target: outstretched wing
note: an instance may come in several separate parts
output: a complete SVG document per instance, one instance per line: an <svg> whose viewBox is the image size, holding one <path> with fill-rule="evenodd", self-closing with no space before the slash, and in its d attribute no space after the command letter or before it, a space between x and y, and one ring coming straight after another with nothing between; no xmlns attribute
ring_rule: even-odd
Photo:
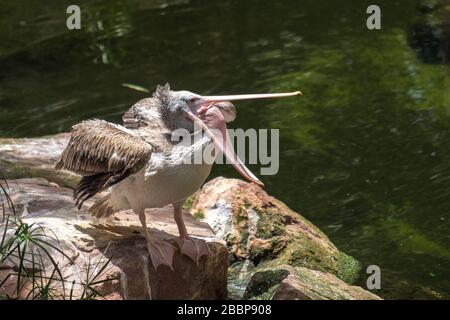
<svg viewBox="0 0 450 320"><path fill-rule="evenodd" d="M130 175L139 171L149 161L153 148L150 144L145 141L136 133L121 126L104 121L95 119L81 122L73 127L69 143L61 155L55 167L57 170L64 169L82 175L83 177L77 186L74 192L74 198L78 207L81 208L83 202L103 190L121 181Z"/></svg>

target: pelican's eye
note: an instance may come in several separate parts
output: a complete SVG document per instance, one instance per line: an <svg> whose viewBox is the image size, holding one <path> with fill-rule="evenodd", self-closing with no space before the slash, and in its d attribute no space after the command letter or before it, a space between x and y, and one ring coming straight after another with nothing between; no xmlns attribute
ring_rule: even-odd
<svg viewBox="0 0 450 320"><path fill-rule="evenodd" d="M198 97L192 96L193 97L189 97L188 100L189 103L194 103L198 101L199 99Z"/></svg>

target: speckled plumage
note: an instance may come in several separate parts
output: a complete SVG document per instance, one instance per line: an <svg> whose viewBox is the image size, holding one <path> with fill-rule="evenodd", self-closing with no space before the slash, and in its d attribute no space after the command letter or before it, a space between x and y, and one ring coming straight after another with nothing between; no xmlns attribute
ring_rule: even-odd
<svg viewBox="0 0 450 320"><path fill-rule="evenodd" d="M165 111L168 103L170 92L168 86L159 86L153 97L142 99L135 104L123 115L123 126L96 119L84 121L73 127L69 143L56 164L56 169L68 170L83 176L73 193L77 204L80 208L85 200L110 187L110 194L91 207L89 211L98 217L107 216L121 209L131 209L138 211L153 207L159 207L182 200L197 190L209 174L212 165L183 164L183 154L193 152L209 143L208 137L191 146L179 145L171 140L173 122Z"/></svg>

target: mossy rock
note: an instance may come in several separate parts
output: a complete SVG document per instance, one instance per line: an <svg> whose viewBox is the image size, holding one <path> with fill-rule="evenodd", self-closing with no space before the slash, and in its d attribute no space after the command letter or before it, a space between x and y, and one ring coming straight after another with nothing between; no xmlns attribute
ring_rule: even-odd
<svg viewBox="0 0 450 320"><path fill-rule="evenodd" d="M262 300L270 300L280 285L281 281L287 277L290 272L285 269L263 269L262 271L255 272L251 280L246 288L245 298L249 299Z"/></svg>
<svg viewBox="0 0 450 320"><path fill-rule="evenodd" d="M321 300L325 299L340 300L351 300L355 299L362 300L377 300L381 298L360 287L352 286L348 284L332 274L303 267L295 267L288 265L280 265L274 268L262 267L257 269L249 281L244 294L244 299L261 300L280 299Z"/></svg>
<svg viewBox="0 0 450 320"><path fill-rule="evenodd" d="M229 269L232 287L242 288L251 276L263 268L267 270L276 270L283 265L306 268L325 272L336 276L348 283L356 282L361 267L358 261L337 249L327 236L299 213L293 211L280 201L270 196L263 190L259 186L234 179L216 178L205 185L197 195L192 205L191 213L201 212L204 217L204 221L210 224L214 231L220 231L229 248L231 265Z"/></svg>

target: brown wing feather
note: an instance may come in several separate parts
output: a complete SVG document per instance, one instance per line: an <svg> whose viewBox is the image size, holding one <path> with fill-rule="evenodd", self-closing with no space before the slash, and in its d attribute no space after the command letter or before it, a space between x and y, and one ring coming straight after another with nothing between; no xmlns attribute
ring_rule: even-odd
<svg viewBox="0 0 450 320"><path fill-rule="evenodd" d="M84 176L77 186L74 192L74 197L78 206L81 207L83 202L99 192L121 181L130 175L137 172L149 161L153 147L133 132L121 126L117 125L101 120L88 120L74 126L68 145L61 155L55 167L57 169L64 169Z"/></svg>

